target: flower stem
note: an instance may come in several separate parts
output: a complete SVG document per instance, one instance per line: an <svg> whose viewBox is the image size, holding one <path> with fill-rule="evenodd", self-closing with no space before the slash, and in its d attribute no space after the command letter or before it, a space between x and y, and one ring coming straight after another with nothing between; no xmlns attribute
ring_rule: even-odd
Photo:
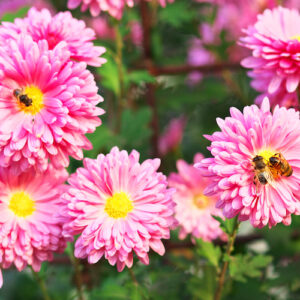
<svg viewBox="0 0 300 300"><path fill-rule="evenodd" d="M38 284L42 293L43 297L44 300L51 300L50 296L47 289L45 282L41 276L31 268L32 272L32 273Z"/></svg>
<svg viewBox="0 0 300 300"><path fill-rule="evenodd" d="M228 268L229 262L228 258L233 250L234 246L235 239L238 231L239 226L239 222L236 216L234 227L232 233L229 235L225 254L226 254L226 258L224 261L225 255L223 257L223 264L220 272L218 278L218 283L214 298L214 300L220 300L222 295L222 291L224 286L226 273Z"/></svg>
<svg viewBox="0 0 300 300"><path fill-rule="evenodd" d="M139 286L139 284L133 271L131 268L127 269L129 270L129 273L133 282L136 286Z"/></svg>
<svg viewBox="0 0 300 300"><path fill-rule="evenodd" d="M81 300L85 300L84 293L83 294L83 289L82 278L81 273L79 260L74 256L73 251L69 256L74 269L75 275L75 282L77 290L78 295L78 299Z"/></svg>

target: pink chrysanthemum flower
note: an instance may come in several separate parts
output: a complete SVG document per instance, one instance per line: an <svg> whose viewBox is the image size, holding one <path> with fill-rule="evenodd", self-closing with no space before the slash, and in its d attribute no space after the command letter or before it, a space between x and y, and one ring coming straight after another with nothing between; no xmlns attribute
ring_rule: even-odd
<svg viewBox="0 0 300 300"><path fill-rule="evenodd" d="M269 100L265 98L260 109L255 105L245 107L243 113L235 108L230 109L231 116L224 120L216 119L221 131L205 137L212 142L209 148L214 158L204 159L197 167L201 169L204 176L209 176L212 182L204 193L209 196L219 193L217 207L222 208L225 216L229 218L239 215L241 221L249 219L254 227L273 226L281 222L287 225L291 223L291 214L300 214L300 158L299 154L300 148L300 126L299 113L292 109L276 106L271 114Z"/></svg>
<svg viewBox="0 0 300 300"><path fill-rule="evenodd" d="M50 11L46 9L39 11L35 8L31 8L28 13L28 16L24 19L16 19L14 23L3 22L2 26L0 29L0 38L4 46L9 38L17 38L22 33L29 34L35 42L37 42L44 39L47 40L49 49L52 50L58 43L63 41L66 42L68 49L71 53L70 58L76 61L83 62L93 66L100 66L107 61L100 56L105 52L105 47L95 46L93 45L93 41L97 38L94 30L86 27L84 21L73 18L70 12L60 12L52 17Z"/></svg>
<svg viewBox="0 0 300 300"><path fill-rule="evenodd" d="M45 39L36 44L30 36L22 36L17 40L9 40L7 47L0 47L0 165L5 167L12 166L18 171L23 171L34 164L39 170L45 170L50 159L56 168L65 167L69 164L69 154L80 161L83 157L82 149L91 149L92 145L84 135L92 132L102 123L98 116L102 114L103 110L95 106L103 100L97 93L97 88L93 76L86 68L86 64L70 61L70 53L62 42L52 50L48 50L48 45Z"/></svg>
<svg viewBox="0 0 300 300"><path fill-rule="evenodd" d="M199 170L182 160L178 160L177 163L178 174L172 172L168 178L169 186L176 188L176 193L172 196L176 204L175 211L175 217L180 227L179 238L184 239L189 234L196 238L201 238L206 241L211 241L223 235L223 232L220 228L220 223L211 216L213 215L223 217L221 209L214 208L217 200L216 196L208 197L203 194L204 189L208 186L210 180L202 176ZM194 160L194 164L199 162L205 157L200 153L195 155Z"/></svg>
<svg viewBox="0 0 300 300"><path fill-rule="evenodd" d="M85 11L89 8L91 15L95 17L99 15L101 11L105 11L107 12L112 16L117 19L121 19L122 17L123 11L126 5L129 7L133 7L136 1L137 0L68 0L68 7L69 9L73 9L77 8L82 2L81 11ZM165 6L167 2L172 2L175 0L159 0L160 5L164 7Z"/></svg>
<svg viewBox="0 0 300 300"><path fill-rule="evenodd" d="M57 171L50 166L45 173L37 175L34 168L16 177L8 168L0 168L0 183L1 187L0 204L0 264L2 269L8 268L13 264L20 272L28 265L32 266L34 271L39 271L42 262L52 260L53 252L63 252L66 246L66 240L62 235L62 224L55 215L60 207L60 196L66 188L64 182L68 176L67 172L63 169Z"/></svg>
<svg viewBox="0 0 300 300"><path fill-rule="evenodd" d="M117 264L118 271L122 271L125 266L131 267L133 263L133 251L144 264L149 264L148 252L151 248L160 255L164 255L165 249L160 239L169 239L170 227L173 223L174 204L171 198L172 190L167 188L167 181L165 176L157 171L160 164L160 159L147 160L139 164L139 152L133 151L129 154L114 147L108 155L98 155L97 160L89 159L84 159L84 168L80 168L69 179L70 189L62 196L63 206L61 213L64 224L63 233L68 237L81 233L75 244L75 256L79 258L88 258L89 263L95 263L104 255L111 265Z"/></svg>
<svg viewBox="0 0 300 300"><path fill-rule="evenodd" d="M250 26L245 32L248 36L241 38L241 45L252 50L252 56L247 58L242 61L242 66L254 69L251 76L261 78L265 71L268 75L269 80L265 86L265 92L271 95L275 93L280 89L285 91L285 93L294 93L298 88L300 80L300 67L299 63L300 59L300 16L298 11L294 9L290 9L278 7L272 10L266 9L264 13L258 16L258 19L254 26Z"/></svg>

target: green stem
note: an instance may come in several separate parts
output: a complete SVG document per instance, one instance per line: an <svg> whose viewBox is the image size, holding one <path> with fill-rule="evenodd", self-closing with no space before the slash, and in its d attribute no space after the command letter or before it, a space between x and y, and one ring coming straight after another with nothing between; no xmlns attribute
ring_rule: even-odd
<svg viewBox="0 0 300 300"><path fill-rule="evenodd" d="M123 110L125 103L124 104L125 90L124 76L123 67L123 42L121 33L120 29L120 25L118 21L115 21L115 38L116 54L115 58L117 66L118 71L119 87L119 91L117 95L117 109L116 128L116 132L120 132L121 122L121 118Z"/></svg>
<svg viewBox="0 0 300 300"><path fill-rule="evenodd" d="M73 253L73 251L69 256L74 269L75 277L75 282L77 290L78 295L78 299L81 300L85 300L84 294L83 292L82 275L81 277L80 263L78 259L76 259Z"/></svg>
<svg viewBox="0 0 300 300"><path fill-rule="evenodd" d="M133 282L136 286L139 286L138 282L134 273L132 269L131 268L127 269L129 270L130 275Z"/></svg>
<svg viewBox="0 0 300 300"><path fill-rule="evenodd" d="M31 267L32 273L39 286L42 293L43 297L44 300L51 300L51 299L48 292L45 282L42 277L41 278L37 272L35 272Z"/></svg>
<svg viewBox="0 0 300 300"><path fill-rule="evenodd" d="M226 249L226 257L225 261L223 255L223 263L221 271L219 274L218 279L218 283L214 298L214 300L220 300L222 295L222 291L224 286L226 273L228 268L229 262L228 258L229 258L233 250L234 246L235 239L238 231L239 226L239 222L236 216L234 227L232 233L229 235L227 244Z"/></svg>

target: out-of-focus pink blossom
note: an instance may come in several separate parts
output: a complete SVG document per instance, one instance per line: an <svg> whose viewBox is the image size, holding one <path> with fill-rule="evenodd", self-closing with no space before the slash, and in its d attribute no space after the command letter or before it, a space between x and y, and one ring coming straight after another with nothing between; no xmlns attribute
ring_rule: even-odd
<svg viewBox="0 0 300 300"><path fill-rule="evenodd" d="M160 255L164 255L165 249L161 239L168 239L170 235L170 228L174 222L173 214L175 205L171 198L174 189L168 189L166 177L157 170L160 164L160 159L149 159L139 164L139 153L133 150L130 154L115 147L106 156L101 154L95 159L84 159L84 168L79 168L70 178L68 191L62 195L63 206L60 212L64 225L63 231L66 237L80 234L75 244L75 256L79 258L88 258L88 263L96 263L103 256L113 265L117 264L118 271L122 271L126 264L128 268L132 267L134 252L142 263L149 264L148 252L151 248Z"/></svg>
<svg viewBox="0 0 300 300"><path fill-rule="evenodd" d="M132 43L136 46L141 46L143 41L143 30L141 25L139 21L132 21L129 23L130 31L130 35Z"/></svg>
<svg viewBox="0 0 300 300"><path fill-rule="evenodd" d="M196 238L201 238L206 241L211 241L224 235L224 234L220 227L220 223L211 216L213 215L223 217L222 210L215 208L217 198L216 196L208 197L204 196L203 192L210 182L208 178L202 176L200 171L191 165L182 160L178 160L177 165L178 173L171 173L168 179L169 186L176 188L176 193L172 196L176 204L175 211L175 217L178 222L180 229L179 238L184 239L189 234ZM204 157L201 153L195 154L194 163L200 162Z"/></svg>
<svg viewBox="0 0 300 300"><path fill-rule="evenodd" d="M195 38L191 41L191 45L189 49L187 61L189 65L196 66L206 65L214 62L215 58L212 52L206 49L203 45L202 41L199 39ZM191 72L188 76L188 83L192 85L194 85L200 82L201 81L203 76L201 72L195 71Z"/></svg>
<svg viewBox="0 0 300 300"><path fill-rule="evenodd" d="M185 128L186 121L185 117L178 117L180 118L172 119L170 122L164 132L159 139L158 146L160 155L162 156L167 154L169 152L176 149L180 144L182 140L184 128Z"/></svg>
<svg viewBox="0 0 300 300"><path fill-rule="evenodd" d="M216 206L223 209L223 213L228 219L238 215L241 221L249 219L252 225L260 228L267 225L271 227L281 222L286 225L290 224L292 214L300 214L300 126L299 113L292 109L277 106L271 114L269 100L265 98L260 108L255 105L245 107L242 114L237 108L230 108L231 116L223 120L218 118L217 122L221 130L210 136L205 136L211 143L209 149L214 157L201 160L203 161L195 166L200 169L203 175L209 177L211 183L205 190L205 195L210 196L218 194L218 201ZM270 170L270 158L280 153L294 171L288 176L283 173ZM255 169L256 165L254 158L261 160L260 167Z"/></svg>
<svg viewBox="0 0 300 300"><path fill-rule="evenodd" d="M100 39L114 39L115 37L115 33L114 28L110 26L108 21L106 17L101 16L97 16L99 17L91 18L88 22L88 24L93 28L96 33L97 37Z"/></svg>
<svg viewBox="0 0 300 300"><path fill-rule="evenodd" d="M91 15L95 17L99 15L101 11L103 11L107 12L112 16L117 19L121 19L123 14L123 10L124 10L126 6L131 7L135 4L139 2L138 0L68 0L68 8L70 9L74 9L81 5L81 11L85 11L89 8ZM165 6L167 2L172 2L175 0L158 0L159 4L164 7Z"/></svg>

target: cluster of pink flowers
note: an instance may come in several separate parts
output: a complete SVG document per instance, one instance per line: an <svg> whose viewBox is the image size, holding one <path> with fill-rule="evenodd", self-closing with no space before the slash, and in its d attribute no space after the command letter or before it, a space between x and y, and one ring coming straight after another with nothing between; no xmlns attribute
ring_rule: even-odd
<svg viewBox="0 0 300 300"><path fill-rule="evenodd" d="M8 268L13 264L20 271L30 264L35 271L39 271L42 262L51 260L54 252L63 252L67 241L72 241L74 235L81 234L75 245L75 257L88 258L89 263L95 263L103 256L120 271L126 266L131 267L133 263L133 252L145 264L149 263L148 253L150 248L162 255L165 250L161 240L169 238L170 230L174 223L174 203L171 196L174 190L167 187L166 177L158 171L160 159L147 160L139 164L139 154L135 151L130 153L114 148L105 156L100 154L96 160L86 159L83 167L69 178L69 185L63 184L69 176L65 169L69 164L69 155L79 160L83 159L83 149L91 149L92 145L85 135L94 132L97 126L102 125L99 116L105 112L98 106L103 100L98 91L94 77L86 65L101 66L106 60L100 56L106 51L104 47L94 46L95 31L86 27L84 22L73 18L70 12L62 12L53 16L47 9L39 10L32 8L28 13L27 17L10 22L3 22L0 27L0 181L1 188L0 207L1 222L0 239L0 268Z"/></svg>
<svg viewBox="0 0 300 300"><path fill-rule="evenodd" d="M91 149L92 145L84 135L93 132L101 123L99 116L105 112L97 106L103 99L97 94L98 90L93 74L87 70L87 64L99 66L106 61L100 57L106 50L102 47L95 47L92 41L96 38L93 30L85 27L84 22L74 19L69 12L61 13L54 16L46 9L39 11L32 7L25 19L16 19L14 23L3 22L0 27L0 135L0 164L1 206L0 260L1 268L9 268L13 263L19 271L30 265L36 271L40 270L41 262L52 259L53 252L61 252L65 249L68 238L62 234L62 223L57 215L62 202L60 197L67 187L64 183L68 176L64 167L68 167L70 155L77 159L83 159L82 149Z"/></svg>
<svg viewBox="0 0 300 300"><path fill-rule="evenodd" d="M70 9L74 9L81 5L81 11L85 11L89 9L92 16L97 16L103 11L107 12L112 16L117 19L121 19L126 5L129 7L133 7L135 3L140 2L137 0L68 0L68 8ZM164 7L164 5L165 7L167 2L172 2L175 0L159 0L159 4ZM145 0L139 0L143 1ZM147 0L150 1L152 0Z"/></svg>

